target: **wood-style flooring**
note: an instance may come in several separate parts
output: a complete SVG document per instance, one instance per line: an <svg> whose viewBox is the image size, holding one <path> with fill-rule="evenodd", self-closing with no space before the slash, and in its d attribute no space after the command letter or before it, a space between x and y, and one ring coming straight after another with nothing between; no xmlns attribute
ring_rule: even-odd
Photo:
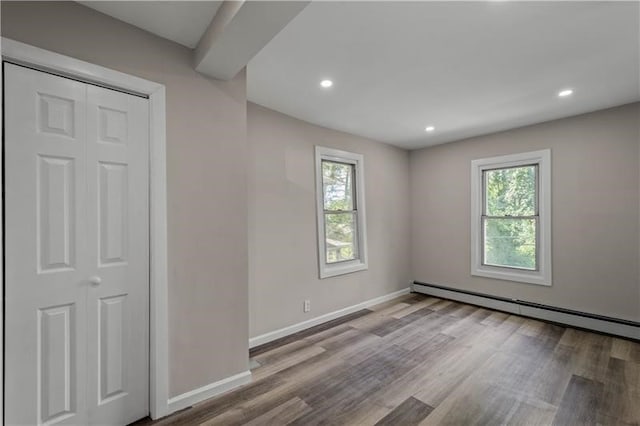
<svg viewBox="0 0 640 426"><path fill-rule="evenodd" d="M153 423L159 425L419 425L507 424L512 425L640 425L640 343L560 326L478 307L421 295L412 294L253 349L250 356L261 365L252 370L253 383Z"/></svg>

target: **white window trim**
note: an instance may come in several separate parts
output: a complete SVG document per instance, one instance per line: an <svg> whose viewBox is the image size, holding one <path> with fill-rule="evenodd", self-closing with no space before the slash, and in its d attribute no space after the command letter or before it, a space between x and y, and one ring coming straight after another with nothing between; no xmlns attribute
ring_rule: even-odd
<svg viewBox="0 0 640 426"><path fill-rule="evenodd" d="M473 160L471 166L471 275L548 286L552 286L551 243L551 154L550 149L537 151ZM483 170L538 164L538 209L539 213L538 248L538 270L534 271L483 265L482 258L481 218L483 206Z"/></svg>
<svg viewBox="0 0 640 426"><path fill-rule="evenodd" d="M316 145L315 149L316 171L316 196L317 218L319 275L321 279L368 269L366 226L364 172L364 155L324 147ZM329 264L326 261L324 210L324 196L322 182L322 160L341 162L355 165L356 202L357 208L357 230L359 258L351 261Z"/></svg>

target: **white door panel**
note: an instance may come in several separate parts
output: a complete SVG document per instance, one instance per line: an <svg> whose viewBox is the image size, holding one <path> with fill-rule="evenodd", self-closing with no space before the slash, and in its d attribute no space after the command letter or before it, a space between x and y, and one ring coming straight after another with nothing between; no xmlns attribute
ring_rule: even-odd
<svg viewBox="0 0 640 426"><path fill-rule="evenodd" d="M145 416L148 412L148 134L147 101L143 99L18 66L5 64L5 251L6 273L5 418L8 424L122 424ZM97 286L89 280L97 276L103 281Z"/></svg>
<svg viewBox="0 0 640 426"><path fill-rule="evenodd" d="M80 424L86 422L85 385L87 347L85 318L86 314L85 266L87 262L85 242L83 236L85 228L83 206L86 202L86 187L78 177L85 174L84 144L85 134L85 85L14 66L5 66L5 96L5 156L6 286L5 407L8 423L23 424L59 423Z"/></svg>
<svg viewBox="0 0 640 426"><path fill-rule="evenodd" d="M127 424L148 414L148 274L148 113L147 100L89 85L87 97L87 121L89 130L87 141L87 161L94 170L87 177L88 195L88 227L94 231L94 244L88 248L89 256L93 261L94 275L100 277L102 284L89 288L88 321L89 332L97 335L96 345L90 345L88 362L88 397L96 402L89 411L89 421L94 424L112 423L117 419ZM129 413L125 418L114 418L113 413Z"/></svg>

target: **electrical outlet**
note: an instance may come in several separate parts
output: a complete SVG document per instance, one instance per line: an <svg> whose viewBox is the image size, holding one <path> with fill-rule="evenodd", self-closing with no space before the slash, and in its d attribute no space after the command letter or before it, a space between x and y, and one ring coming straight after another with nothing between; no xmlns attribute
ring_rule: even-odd
<svg viewBox="0 0 640 426"><path fill-rule="evenodd" d="M303 306L303 312L309 312L311 310L310 301L311 300L305 300Z"/></svg>

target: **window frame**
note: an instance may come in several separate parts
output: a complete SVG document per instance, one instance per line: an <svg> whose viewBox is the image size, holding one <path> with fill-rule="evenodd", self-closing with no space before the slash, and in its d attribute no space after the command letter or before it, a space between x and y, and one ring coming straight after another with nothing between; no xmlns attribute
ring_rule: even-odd
<svg viewBox="0 0 640 426"><path fill-rule="evenodd" d="M552 286L551 245L551 151L547 149L536 151L472 160L471 165L471 275L532 284ZM484 264L484 229L486 193L485 171L535 165L537 167L536 190L537 227L536 232L536 270L506 266L499 266Z"/></svg>
<svg viewBox="0 0 640 426"><path fill-rule="evenodd" d="M359 154L325 147L315 146L316 192L316 205L318 252L319 275L320 279L341 275L368 269L366 234L365 196L364 177L364 156ZM357 255L355 259L330 263L326 262L327 254L325 224L324 193L322 167L322 161L327 161L352 165L354 178L352 182L354 196L354 210L344 211L346 213L355 211L355 240Z"/></svg>

